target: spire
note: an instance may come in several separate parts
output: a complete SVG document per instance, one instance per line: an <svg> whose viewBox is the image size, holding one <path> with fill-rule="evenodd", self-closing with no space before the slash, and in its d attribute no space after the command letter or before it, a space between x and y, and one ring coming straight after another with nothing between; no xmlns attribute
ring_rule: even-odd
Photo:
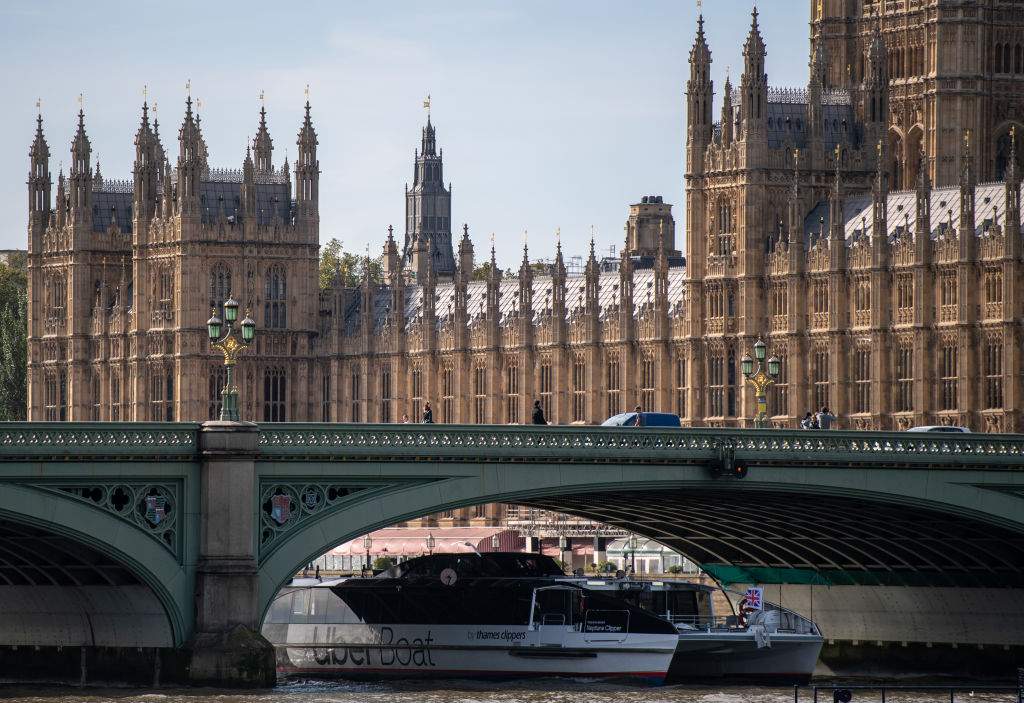
<svg viewBox="0 0 1024 703"><path fill-rule="evenodd" d="M43 133L41 113L37 117L37 129L29 152L30 160L30 169L27 182L29 194L30 206L29 244L31 253L39 252L42 248L42 235L49 223L50 217L50 198L51 178L48 167L49 149Z"/></svg>
<svg viewBox="0 0 1024 703"><path fill-rule="evenodd" d="M265 116L266 116L265 109L261 103L260 114L260 120L256 136L253 142L253 151L255 158L255 168L259 171L268 171L272 170L272 140L268 133ZM260 95L262 101L263 92Z"/></svg>
<svg viewBox="0 0 1024 703"><path fill-rule="evenodd" d="M764 71L766 51L758 26L756 4L752 11L751 27L744 48L744 72L741 78L741 118L743 122L743 131L742 138L746 141L766 139L765 124L765 115L767 103L767 78Z"/></svg>
<svg viewBox="0 0 1024 703"><path fill-rule="evenodd" d="M160 169L162 160L158 140L149 123L148 105L144 98L140 125L135 137L136 155L133 171L133 209L136 220L140 222L148 222L155 215Z"/></svg>
<svg viewBox="0 0 1024 703"><path fill-rule="evenodd" d="M81 108L78 115L78 126L76 134L73 140L71 149L73 158L70 173L71 178L85 174L89 176L90 166L89 162L91 153L91 146L84 127L84 113Z"/></svg>
<svg viewBox="0 0 1024 703"><path fill-rule="evenodd" d="M531 320L533 315L532 294L533 271L528 258L528 250L526 240L526 234L524 231L523 258L519 273L519 297L520 317L526 320Z"/></svg>
<svg viewBox="0 0 1024 703"><path fill-rule="evenodd" d="M960 225L958 234L961 241L961 246L967 242L963 241L968 237L973 238L975 230L975 192L976 180L973 165L973 160L970 150L970 130L965 130L964 137L964 147L961 159L960 186Z"/></svg>
<svg viewBox="0 0 1024 703"><path fill-rule="evenodd" d="M37 115L37 128L33 142L30 148L29 156L34 163L47 160L49 156L48 144L45 139L43 131L41 113Z"/></svg>
<svg viewBox="0 0 1024 703"><path fill-rule="evenodd" d="M1019 254L1020 220L1020 174L1018 168L1016 154L1016 142L1015 127L1011 127L1010 134L1010 150L1008 163L1004 174L1005 184L1005 191L1004 216L1006 241L1013 251Z"/></svg>
<svg viewBox="0 0 1024 703"><path fill-rule="evenodd" d="M316 133L311 120L311 107L307 96L305 107L305 116L297 138L298 154L295 164L295 180L297 217L304 219L314 219L318 217L318 199L319 165L316 152L318 142ZM308 85L306 89L308 94Z"/></svg>
<svg viewBox="0 0 1024 703"><path fill-rule="evenodd" d="M585 267L586 311L588 315L596 315L598 310L598 292L600 271L595 252L595 245L593 233L593 228L591 228L590 249L589 256Z"/></svg>
<svg viewBox="0 0 1024 703"><path fill-rule="evenodd" d="M464 223L464 231L460 241L458 249L459 255L458 269L464 276L467 281L472 274L474 253L473 246L468 234L468 225Z"/></svg>
<svg viewBox="0 0 1024 703"><path fill-rule="evenodd" d="M250 148L247 143L246 151L246 155L243 165L243 178L240 191L240 205L239 214L242 219L249 218L258 217L255 189L255 166L251 154Z"/></svg>
<svg viewBox="0 0 1024 703"><path fill-rule="evenodd" d="M922 249L930 238L931 226L930 208L931 192L931 183L928 173L928 168L924 148L922 143L919 155L918 173L915 190L916 212L915 232L914 236L916 246Z"/></svg>
<svg viewBox="0 0 1024 703"><path fill-rule="evenodd" d="M421 148L421 156L434 156L436 148L435 131L431 123L429 113L427 123L423 130Z"/></svg>
<svg viewBox="0 0 1024 703"><path fill-rule="evenodd" d="M711 65L711 53L707 45L703 29L703 18L701 14L698 18L698 28L697 35L689 56L690 74L686 89L688 130L687 135L687 146L693 150L687 152L688 170L692 173L698 173L703 161L703 152L711 138L713 87L710 77Z"/></svg>
<svg viewBox="0 0 1024 703"><path fill-rule="evenodd" d="M202 166L202 152L203 146L200 134L198 118L193 115L191 95L186 99L186 112L179 133L179 156L177 165L178 187L178 211L181 215L192 216L199 215L199 195Z"/></svg>
<svg viewBox="0 0 1024 703"><path fill-rule="evenodd" d="M727 71L726 79L724 87L723 104L721 118L721 142L722 146L728 148L731 144L733 140L733 136L734 112L732 102L732 86Z"/></svg>

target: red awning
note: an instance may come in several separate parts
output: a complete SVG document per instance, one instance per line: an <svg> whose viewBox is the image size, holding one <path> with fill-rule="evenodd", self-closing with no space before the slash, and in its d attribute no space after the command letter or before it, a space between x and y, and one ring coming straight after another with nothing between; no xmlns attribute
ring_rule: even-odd
<svg viewBox="0 0 1024 703"><path fill-rule="evenodd" d="M370 533L371 543L369 551L371 556L417 556L428 553L427 540L428 535L434 539L433 553L472 553L474 545L479 552L494 551L492 547L492 536L499 535L499 551L522 551L526 542L517 531L494 527L487 528L475 527L439 527L435 528L386 528ZM365 556L367 551L364 545L365 535L340 545L327 553L333 555L352 555Z"/></svg>

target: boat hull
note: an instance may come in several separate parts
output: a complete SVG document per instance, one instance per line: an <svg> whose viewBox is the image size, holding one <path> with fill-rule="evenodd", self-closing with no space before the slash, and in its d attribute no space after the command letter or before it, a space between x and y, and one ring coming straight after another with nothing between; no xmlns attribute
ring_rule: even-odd
<svg viewBox="0 0 1024 703"><path fill-rule="evenodd" d="M753 634L746 632L725 633L721 632L699 633L682 634L667 677L667 682L686 681L719 681L726 680L745 683L778 684L807 684L812 675L824 641L820 636L783 633L771 633L769 646L759 646Z"/></svg>
<svg viewBox="0 0 1024 703"><path fill-rule="evenodd" d="M490 625L332 625L292 625L270 626L287 630L264 633L276 644L279 674L359 679L414 678L517 678L563 676L629 679L661 685L675 653L676 639L673 635L634 633L601 639L594 633L578 632L569 627L542 627L532 630L524 626Z"/></svg>

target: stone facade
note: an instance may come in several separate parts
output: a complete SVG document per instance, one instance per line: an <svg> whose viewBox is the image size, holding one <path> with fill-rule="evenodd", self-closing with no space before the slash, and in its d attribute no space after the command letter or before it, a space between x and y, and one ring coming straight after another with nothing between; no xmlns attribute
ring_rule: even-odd
<svg viewBox="0 0 1024 703"><path fill-rule="evenodd" d="M400 251L390 228L383 252L384 279L317 293L318 165L308 102L295 167L275 169L264 117L241 170L210 169L197 115L187 103L173 169L144 105L132 182L111 182L91 166L83 114L72 147L72 172L58 177L56 207L51 206L49 152L39 119L29 175L30 420L205 420L217 417L224 371L205 334L207 312L232 293L258 322L255 346L241 355L238 382L242 420L263 421L418 422L428 401L436 423L527 423L535 398L553 423L596 423L635 406L678 414L690 425L751 425L755 395L740 373L740 358L760 336L783 361L781 379L769 392L769 415L778 426L793 426L805 412L828 404L840 417L839 428L895 429L920 424L959 424L978 430L1019 431L1022 384L1020 357L1024 308L1018 174L1011 131L1002 163L993 145L1013 117L988 108L942 123L944 131L922 142L912 191L889 189L906 175L906 146L894 157L893 133L905 134L893 108L899 78L889 70L896 34L887 23L864 20L859 4L836 25L815 1L814 46L807 89L770 89L764 69L765 48L754 12L738 89L726 82L719 122L714 122L710 54L700 21L687 83L686 264L677 249L671 205L652 195L630 206L622 255L599 261L592 246L582 273L568 272L559 243L549 266L531 263L526 246L517 278L502 278L491 248L488 279L472 280L475 250L465 226L455 252L451 232L451 187L444 187L442 156L428 118L406 202L405 240ZM956 155L955 185L932 186L933 177L948 154ZM843 83L830 56L857 66ZM978 184L978 174L996 174L1002 167L1004 182ZM958 9L948 23L982 26ZM474 517L494 521L494 507ZM828 44L840 29L851 38ZM464 510L453 521L475 518Z"/></svg>

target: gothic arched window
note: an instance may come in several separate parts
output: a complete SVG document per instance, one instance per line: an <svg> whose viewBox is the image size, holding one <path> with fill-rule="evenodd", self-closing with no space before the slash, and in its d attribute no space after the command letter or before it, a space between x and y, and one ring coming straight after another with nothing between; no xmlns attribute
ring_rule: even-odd
<svg viewBox="0 0 1024 703"><path fill-rule="evenodd" d="M264 377L264 388L263 401L265 422L285 422L287 401L286 388L286 377L284 369L280 367L272 367L265 370Z"/></svg>
<svg viewBox="0 0 1024 703"><path fill-rule="evenodd" d="M264 294L265 306L264 326L268 329L283 329L287 327L286 303L286 272L281 266L274 266L266 273Z"/></svg>
<svg viewBox="0 0 1024 703"><path fill-rule="evenodd" d="M225 264L216 264L211 271L210 278L210 307L217 310L218 314L222 314L221 309L223 304L231 294L232 280L231 270Z"/></svg>

